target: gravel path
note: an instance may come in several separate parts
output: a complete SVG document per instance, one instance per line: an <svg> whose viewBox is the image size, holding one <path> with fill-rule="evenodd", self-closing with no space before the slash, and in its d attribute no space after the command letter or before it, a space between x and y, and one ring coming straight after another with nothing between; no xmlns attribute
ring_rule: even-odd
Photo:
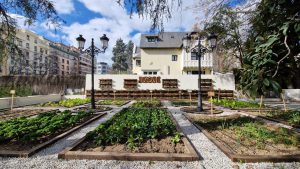
<svg viewBox="0 0 300 169"><path fill-rule="evenodd" d="M231 162L225 155L182 115L182 113L178 108L170 106L170 102L164 101L164 105L167 106L178 122L184 132L192 142L203 158L201 161L189 162L177 162L139 161L125 161L103 160L63 160L57 159L57 154L68 146L70 146L84 136L87 132L92 130L101 123L112 117L116 113L122 109L118 107L114 107L113 110L104 117L88 125L80 130L57 142L51 146L39 152L32 157L28 158L0 158L0 169L11 169L18 168L27 169L31 168L48 169L57 169L55 168L72 169L98 168L101 169L148 169L152 168L157 169L174 169L178 168L189 169L227 169L240 167L245 169L260 168L270 169L275 167L294 168L300 168L299 163L284 163L272 164L268 163L252 164L240 164ZM122 108L131 105L129 104L122 107Z"/></svg>
<svg viewBox="0 0 300 169"><path fill-rule="evenodd" d="M201 163L205 169L219 169L224 168L228 169L230 168L253 169L271 169L276 168L281 169L279 168L290 169L300 169L300 162L286 163L243 163L245 164L239 163L234 163L220 150L200 131L182 115L182 112L179 107L173 107L170 102L164 100L163 104L168 108L175 118L179 124L183 131L191 141L203 159ZM227 113L225 109L224 114L229 114L236 113L229 110Z"/></svg>

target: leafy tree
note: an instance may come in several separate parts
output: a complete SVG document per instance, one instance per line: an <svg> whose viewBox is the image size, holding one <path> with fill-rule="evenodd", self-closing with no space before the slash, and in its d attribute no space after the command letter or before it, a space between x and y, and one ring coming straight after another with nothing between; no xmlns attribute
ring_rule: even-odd
<svg viewBox="0 0 300 169"><path fill-rule="evenodd" d="M127 71L128 67L127 61L126 46L126 45L121 38L117 40L112 52L113 52L113 56L112 59L114 63L112 65L113 70L118 71Z"/></svg>
<svg viewBox="0 0 300 169"><path fill-rule="evenodd" d="M255 15L251 18L252 28L248 39L247 46L248 50L244 60L245 66L241 73L241 79L240 81L242 89L252 96L263 95L265 92L270 91L280 92L282 87L286 87L290 84L294 84L293 79L299 81L300 65L300 61L299 57L300 49L300 1L288 0L262 0L257 9Z"/></svg>
<svg viewBox="0 0 300 169"><path fill-rule="evenodd" d="M134 44L131 40L127 43L126 47L126 51L125 51L127 56L127 60L128 68L131 72L132 68L132 58L133 52Z"/></svg>

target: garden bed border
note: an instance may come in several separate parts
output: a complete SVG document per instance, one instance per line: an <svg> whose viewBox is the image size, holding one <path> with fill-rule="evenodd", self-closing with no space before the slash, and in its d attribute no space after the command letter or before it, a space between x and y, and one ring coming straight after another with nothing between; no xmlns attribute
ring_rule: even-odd
<svg viewBox="0 0 300 169"><path fill-rule="evenodd" d="M299 162L300 160L300 154L288 155L247 155L237 154L233 152L222 144L221 142L216 139L206 130L202 127L195 123L193 121L186 113L183 113L184 117L185 117L196 127L211 141L229 158L234 162L243 162L247 163L260 162L275 162L273 163L280 162Z"/></svg>
<svg viewBox="0 0 300 169"><path fill-rule="evenodd" d="M38 145L27 151L0 151L0 157L20 157L27 158L31 156L42 149L49 146L57 141L79 129L92 122L102 117L108 113L106 112L104 112L99 114L85 122L81 124L76 126L65 132L47 141Z"/></svg>
<svg viewBox="0 0 300 169"><path fill-rule="evenodd" d="M188 138L184 135L182 139L183 142L186 148L189 152L180 154L181 153L134 153L106 152L97 152L75 151L71 151L83 142L85 141L86 137L84 137L70 147L67 148L58 154L58 158L61 159L73 160L77 159L80 160L84 159L93 160L114 160L133 161L137 161L135 160L142 161L197 161L201 159L202 159ZM177 131L183 134L182 130L180 129L179 125L170 112L168 111L169 115L176 127ZM167 108L162 108L165 109Z"/></svg>

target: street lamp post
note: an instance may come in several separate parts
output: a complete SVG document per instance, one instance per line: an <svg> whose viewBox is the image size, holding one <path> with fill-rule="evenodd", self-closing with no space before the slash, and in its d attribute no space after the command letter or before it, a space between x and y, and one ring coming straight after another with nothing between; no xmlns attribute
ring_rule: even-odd
<svg viewBox="0 0 300 169"><path fill-rule="evenodd" d="M191 51L197 53L198 65L198 104L197 108L198 112L202 112L203 110L202 102L201 89L201 58L206 52L211 51L216 47L216 41L217 37L214 33L208 34L204 32L192 32L183 37L183 46L186 50L187 53ZM192 40L193 34L197 34L197 38L198 42L197 46L193 47ZM201 44L201 39L205 39L204 38L208 41L208 46L205 45L205 46Z"/></svg>
<svg viewBox="0 0 300 169"><path fill-rule="evenodd" d="M82 50L82 53L85 53L91 56L92 58L92 62L91 79L91 105L92 109L94 109L96 108L95 103L95 98L94 81L94 61L95 55L101 53L105 53L106 48L107 50L109 38L106 37L106 34L102 34L104 35L100 38L101 46L102 49L97 48L94 44L94 39L92 38L91 46L86 49L83 52L85 41L86 41L85 38L84 39L82 35L78 35L80 36L76 38L76 39L78 43L78 47L81 52Z"/></svg>

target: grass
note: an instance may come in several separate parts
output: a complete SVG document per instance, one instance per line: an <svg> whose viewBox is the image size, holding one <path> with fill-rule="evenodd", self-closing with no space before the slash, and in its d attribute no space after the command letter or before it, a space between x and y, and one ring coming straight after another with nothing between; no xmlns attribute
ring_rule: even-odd
<svg viewBox="0 0 300 169"><path fill-rule="evenodd" d="M240 101L229 99L210 99L210 103L211 102L217 105L222 106L229 108L235 109L244 108L259 108L260 106L258 103L242 101ZM263 107L265 106L263 105L261 106Z"/></svg>
<svg viewBox="0 0 300 169"><path fill-rule="evenodd" d="M275 144L283 144L287 146L298 146L300 139L299 135L296 134L285 128L280 127L275 129L268 128L263 122L253 119L249 117L240 117L238 118L217 118L197 119L196 123L211 131L217 130L220 131L232 133L233 131L233 137L236 138L236 142L241 143L245 145L256 145L256 147L260 149L265 149L266 145Z"/></svg>
<svg viewBox="0 0 300 169"><path fill-rule="evenodd" d="M114 105L121 106L128 102L129 101L123 100L100 100L99 102L98 100L96 104L101 105Z"/></svg>

